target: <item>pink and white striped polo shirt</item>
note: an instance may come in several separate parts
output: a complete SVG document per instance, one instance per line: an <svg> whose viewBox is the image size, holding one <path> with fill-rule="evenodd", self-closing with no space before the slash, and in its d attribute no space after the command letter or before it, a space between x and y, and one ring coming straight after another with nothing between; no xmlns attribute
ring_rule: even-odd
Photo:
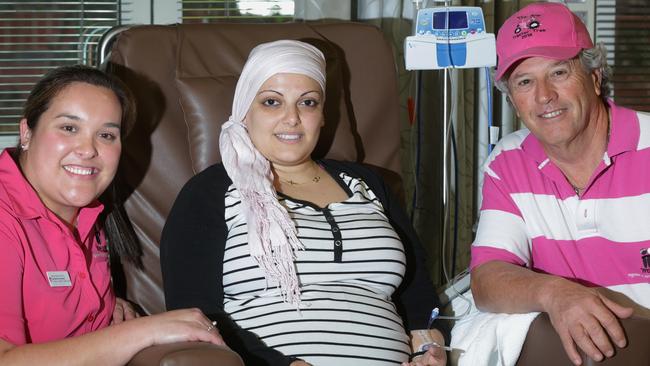
<svg viewBox="0 0 650 366"><path fill-rule="evenodd" d="M471 269L494 259L529 267L534 270L573 279L585 285L604 287L623 293L642 306L650 309L650 192L650 115L619 107L610 102L612 118L608 148L582 196L578 197L560 170L546 155L539 141L527 130L520 130L504 138L492 152L484 170L483 198L477 235L472 247Z"/></svg>

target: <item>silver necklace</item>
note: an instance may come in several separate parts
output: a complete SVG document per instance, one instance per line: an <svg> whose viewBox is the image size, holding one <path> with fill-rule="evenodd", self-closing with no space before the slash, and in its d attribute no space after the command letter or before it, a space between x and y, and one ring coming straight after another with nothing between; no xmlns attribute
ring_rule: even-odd
<svg viewBox="0 0 650 366"><path fill-rule="evenodd" d="M576 195L580 196L580 192L584 190L584 188L580 188L576 186L571 183L570 183Z"/></svg>

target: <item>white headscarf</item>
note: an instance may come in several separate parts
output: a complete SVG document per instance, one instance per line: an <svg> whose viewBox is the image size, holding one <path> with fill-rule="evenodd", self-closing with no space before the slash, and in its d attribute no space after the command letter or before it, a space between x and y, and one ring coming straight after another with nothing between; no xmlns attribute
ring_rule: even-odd
<svg viewBox="0 0 650 366"><path fill-rule="evenodd" d="M257 93L266 80L279 73L293 73L307 76L317 81L324 93L325 89L325 60L322 52L313 46L303 42L292 40L281 40L258 45L252 50L239 78L234 95L232 113L228 121L223 124L219 144L223 165L241 196L242 210L248 224L248 241L250 253L264 272L267 280L275 281L279 285L283 300L298 306L300 302L300 288L294 264L295 250L304 249L302 243L297 239L295 226L284 207L279 204L273 184L273 176L269 161L253 146L243 121Z"/></svg>

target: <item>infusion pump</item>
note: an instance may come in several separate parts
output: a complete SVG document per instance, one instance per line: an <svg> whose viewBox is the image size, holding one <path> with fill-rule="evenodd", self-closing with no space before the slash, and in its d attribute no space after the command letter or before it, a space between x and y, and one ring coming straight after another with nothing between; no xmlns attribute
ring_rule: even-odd
<svg viewBox="0 0 650 366"><path fill-rule="evenodd" d="M407 70L419 70L453 68L472 68L496 66L495 36L486 32L485 23L481 7L439 7L432 8L420 9L417 14L415 35L407 37L405 41L405 60Z"/></svg>

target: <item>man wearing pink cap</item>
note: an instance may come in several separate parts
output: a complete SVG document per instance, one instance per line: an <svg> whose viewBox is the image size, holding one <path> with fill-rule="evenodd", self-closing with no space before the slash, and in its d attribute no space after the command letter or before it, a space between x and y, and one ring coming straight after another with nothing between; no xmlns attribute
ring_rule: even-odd
<svg viewBox="0 0 650 366"><path fill-rule="evenodd" d="M497 145L485 166L482 207L477 235L472 247L472 291L479 309L495 312L518 313L537 311L547 312L572 362L579 366L582 361L577 348L596 361L615 355L613 344L621 348L626 345L625 334L617 319L629 317L637 309L642 311L650 308L650 273L640 253L650 244L650 125L650 116L618 106L607 99L609 71L604 48L593 44L583 23L564 5L556 3L534 3L512 15L499 30L497 40L498 65L495 76L499 89L507 95L517 114L527 128L507 136Z"/></svg>

